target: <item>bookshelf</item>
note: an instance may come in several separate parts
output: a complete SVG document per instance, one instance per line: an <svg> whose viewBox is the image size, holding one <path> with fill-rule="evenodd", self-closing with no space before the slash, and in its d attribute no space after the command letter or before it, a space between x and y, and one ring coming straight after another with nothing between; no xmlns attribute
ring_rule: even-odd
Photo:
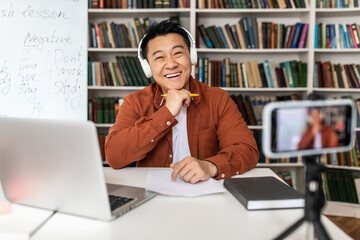
<svg viewBox="0 0 360 240"><path fill-rule="evenodd" d="M261 62L268 59L277 66L281 62L294 60L307 62L307 87L285 88L222 88L231 94L278 96L297 94L304 100L309 93L316 92L322 94L329 98L347 96L351 96L355 99L360 98L360 89L348 88L324 88L314 87L314 61L330 61L335 63L348 64L353 63L360 64L359 56L360 48L342 49L322 49L314 47L315 35L315 24L323 23L328 24L336 24L343 23L350 24L355 23L360 24L360 8L326 9L315 8L316 1L308 0L306 8L278 9L197 9L195 0L191 0L189 8L161 9L88 9L88 16L89 22L112 21L119 23L133 22L134 17L148 17L160 19L165 19L175 15L180 16L180 23L191 32L195 38L197 34L197 25L202 24L206 26L212 25L221 26L228 24L235 24L244 16L256 16L257 21L292 24L300 22L309 24L305 48L263 49L223 49L207 48L200 36L196 39L199 45L197 49L198 57L206 57L212 60L223 60L225 56L230 58L232 62L256 61ZM298 191L304 192L304 165L300 163L259 163L257 167L268 167L277 172L286 170L292 174L295 187ZM89 58L93 61L115 61L115 56L122 55L137 56L137 48L88 48ZM131 92L139 90L144 87L102 87L88 86L88 97L123 97ZM330 201L327 206L334 210L332 214L336 213L339 205L357 209L359 212L359 205L333 202ZM98 132L105 135L112 124L97 124ZM360 172L360 168L355 167L329 166L343 168L352 172L356 175ZM262 131L262 126L249 125L249 128L254 131ZM196 74L194 68L192 74ZM355 131L360 131L357 127Z"/></svg>

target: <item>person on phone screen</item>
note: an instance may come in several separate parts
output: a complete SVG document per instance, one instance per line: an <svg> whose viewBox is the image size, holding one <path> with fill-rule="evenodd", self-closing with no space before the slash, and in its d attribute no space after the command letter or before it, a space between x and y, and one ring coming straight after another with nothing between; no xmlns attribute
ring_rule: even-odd
<svg viewBox="0 0 360 240"><path fill-rule="evenodd" d="M323 118L321 110L318 108L311 108L309 113L310 122L308 128L304 132L298 145L298 150L311 149L316 149L336 147L339 145L339 140L337 134L332 127L325 124Z"/></svg>

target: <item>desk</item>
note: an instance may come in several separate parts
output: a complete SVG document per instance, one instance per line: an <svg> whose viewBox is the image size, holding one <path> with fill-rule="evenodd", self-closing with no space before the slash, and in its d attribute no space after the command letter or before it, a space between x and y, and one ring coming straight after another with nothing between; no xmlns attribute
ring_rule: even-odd
<svg viewBox="0 0 360 240"><path fill-rule="evenodd" d="M104 239L157 239L175 240L194 239L218 240L223 239L269 239L273 238L301 217L303 217L303 209L283 210L247 211L229 192L193 198L179 197L172 197L160 195L120 217L110 222L105 222L58 213L54 216L33 236L32 240L81 239L93 240ZM128 185L144 187L146 180L146 174L149 168L130 168L119 170L114 170L110 168L104 168L107 183L119 183ZM330 235L334 239L351 239L338 228L324 216L322 220ZM270 169L253 169L239 177L260 176L276 176ZM289 239L306 239L306 226L304 225L291 235Z"/></svg>
<svg viewBox="0 0 360 240"><path fill-rule="evenodd" d="M34 235L33 240L62 239L142 239L164 239L168 240L200 239L213 240L226 239L270 239L276 236L303 215L303 209L285 210L247 211L229 192L193 198L161 196L155 198L111 222L104 222L62 214L57 214L42 228ZM111 183L120 183L128 185L144 187L146 180L146 174L149 168L131 168L116 170L105 168L106 182ZM333 239L351 239L324 216L322 220ZM275 175L268 169L254 169L240 176L242 177L253 176L264 176ZM305 225L292 234L290 239L305 239L306 231Z"/></svg>

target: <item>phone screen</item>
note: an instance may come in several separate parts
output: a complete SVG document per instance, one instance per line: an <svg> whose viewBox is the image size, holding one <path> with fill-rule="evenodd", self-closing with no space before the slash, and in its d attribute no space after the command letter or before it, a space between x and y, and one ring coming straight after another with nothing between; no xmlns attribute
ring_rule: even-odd
<svg viewBox="0 0 360 240"><path fill-rule="evenodd" d="M278 109L273 112L272 139L272 150L275 152L280 152L297 151L313 149L333 148L350 145L351 137L351 106L325 106L323 107L308 107L288 108Z"/></svg>

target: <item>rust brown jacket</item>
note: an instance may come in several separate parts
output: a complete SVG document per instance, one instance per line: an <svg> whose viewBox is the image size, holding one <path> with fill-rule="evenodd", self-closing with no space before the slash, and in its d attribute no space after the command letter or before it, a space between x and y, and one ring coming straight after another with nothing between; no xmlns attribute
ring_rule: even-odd
<svg viewBox="0 0 360 240"><path fill-rule="evenodd" d="M212 87L190 78L190 92L199 94L199 97L193 97L187 113L187 123L188 139L191 156L201 160L207 160L215 164L218 169L217 179L228 178L236 174L241 174L257 165L259 154L253 134L246 124L236 105L225 90L218 88ZM113 168L118 169L126 166L135 161L137 167L169 167L172 162L172 127L177 124L177 120L165 106L165 99L161 96L162 92L160 86L154 82L149 86L140 91L134 92L126 96L120 108L115 124L110 128L105 147L107 161Z"/></svg>
<svg viewBox="0 0 360 240"><path fill-rule="evenodd" d="M326 125L323 125L321 131L321 140L322 146L323 148L338 147L339 145L339 140L335 131L330 127ZM298 145L298 149L302 150L305 149L312 149L314 148L314 144L315 136L312 132L312 128L310 126L304 133Z"/></svg>

